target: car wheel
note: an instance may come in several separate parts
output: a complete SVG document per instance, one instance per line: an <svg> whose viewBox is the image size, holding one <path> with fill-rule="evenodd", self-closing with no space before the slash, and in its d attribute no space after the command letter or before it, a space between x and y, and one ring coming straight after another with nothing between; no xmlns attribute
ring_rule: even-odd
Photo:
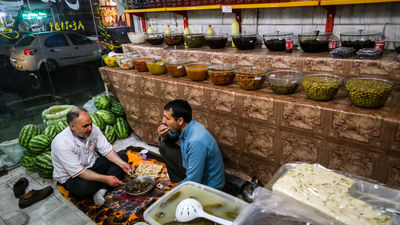
<svg viewBox="0 0 400 225"><path fill-rule="evenodd" d="M41 64L40 69L40 73L42 74L47 73L51 74L49 73L54 73L57 67L57 65L55 61L51 59L47 59L46 61Z"/></svg>

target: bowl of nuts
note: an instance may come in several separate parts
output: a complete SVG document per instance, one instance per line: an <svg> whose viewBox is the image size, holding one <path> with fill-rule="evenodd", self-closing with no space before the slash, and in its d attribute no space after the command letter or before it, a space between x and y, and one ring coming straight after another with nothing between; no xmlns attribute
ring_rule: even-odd
<svg viewBox="0 0 400 225"><path fill-rule="evenodd" d="M370 78L364 77L366 78L354 78L347 81L345 87L349 99L352 104L358 107L371 108L375 108L383 106L389 96L394 85L394 83L390 81L385 79L374 78Z"/></svg>
<svg viewBox="0 0 400 225"><path fill-rule="evenodd" d="M339 76L330 74L312 74L304 77L302 82L302 86L308 98L319 101L323 101L330 100L336 95L343 81L343 78Z"/></svg>

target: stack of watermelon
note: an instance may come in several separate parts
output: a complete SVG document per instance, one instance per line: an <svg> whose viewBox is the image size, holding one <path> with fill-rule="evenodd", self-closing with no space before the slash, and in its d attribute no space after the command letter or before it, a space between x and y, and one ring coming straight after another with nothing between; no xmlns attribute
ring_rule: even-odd
<svg viewBox="0 0 400 225"><path fill-rule="evenodd" d="M51 159L50 146L53 139L57 134L58 130L56 126L47 126L42 135L40 129L37 125L33 124L28 124L23 127L20 131L18 139L19 145L28 149L25 153L21 159L21 163L27 170L32 171L37 171L41 177L50 178L52 177L53 168Z"/></svg>
<svg viewBox="0 0 400 225"><path fill-rule="evenodd" d="M95 107L99 110L95 113L91 114L93 124L94 124L100 128L107 139L111 143L115 142L116 137L120 139L128 137L131 132L131 130L125 118L125 114L124 110L122 106L119 102L112 102L110 98L103 94L94 98Z"/></svg>

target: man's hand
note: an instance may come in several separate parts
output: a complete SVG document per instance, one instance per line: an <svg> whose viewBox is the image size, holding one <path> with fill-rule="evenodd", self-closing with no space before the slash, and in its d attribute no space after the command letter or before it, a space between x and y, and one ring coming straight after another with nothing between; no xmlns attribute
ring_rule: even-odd
<svg viewBox="0 0 400 225"><path fill-rule="evenodd" d="M166 140L169 128L164 124L161 124L158 128L158 133L162 140L164 141Z"/></svg>
<svg viewBox="0 0 400 225"><path fill-rule="evenodd" d="M120 186L125 184L124 182L120 181L117 177L113 176L106 176L105 181L106 184L112 187L115 187Z"/></svg>
<svg viewBox="0 0 400 225"><path fill-rule="evenodd" d="M126 173L129 174L129 173L134 171L134 167L130 164L125 162L125 163L121 165L122 170Z"/></svg>

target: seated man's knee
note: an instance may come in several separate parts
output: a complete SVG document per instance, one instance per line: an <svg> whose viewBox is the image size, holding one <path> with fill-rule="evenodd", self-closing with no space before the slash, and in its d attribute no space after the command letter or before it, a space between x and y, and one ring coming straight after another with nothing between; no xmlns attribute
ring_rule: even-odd
<svg viewBox="0 0 400 225"><path fill-rule="evenodd" d="M122 160L126 162L128 162L128 157L125 151L121 151L117 153Z"/></svg>

